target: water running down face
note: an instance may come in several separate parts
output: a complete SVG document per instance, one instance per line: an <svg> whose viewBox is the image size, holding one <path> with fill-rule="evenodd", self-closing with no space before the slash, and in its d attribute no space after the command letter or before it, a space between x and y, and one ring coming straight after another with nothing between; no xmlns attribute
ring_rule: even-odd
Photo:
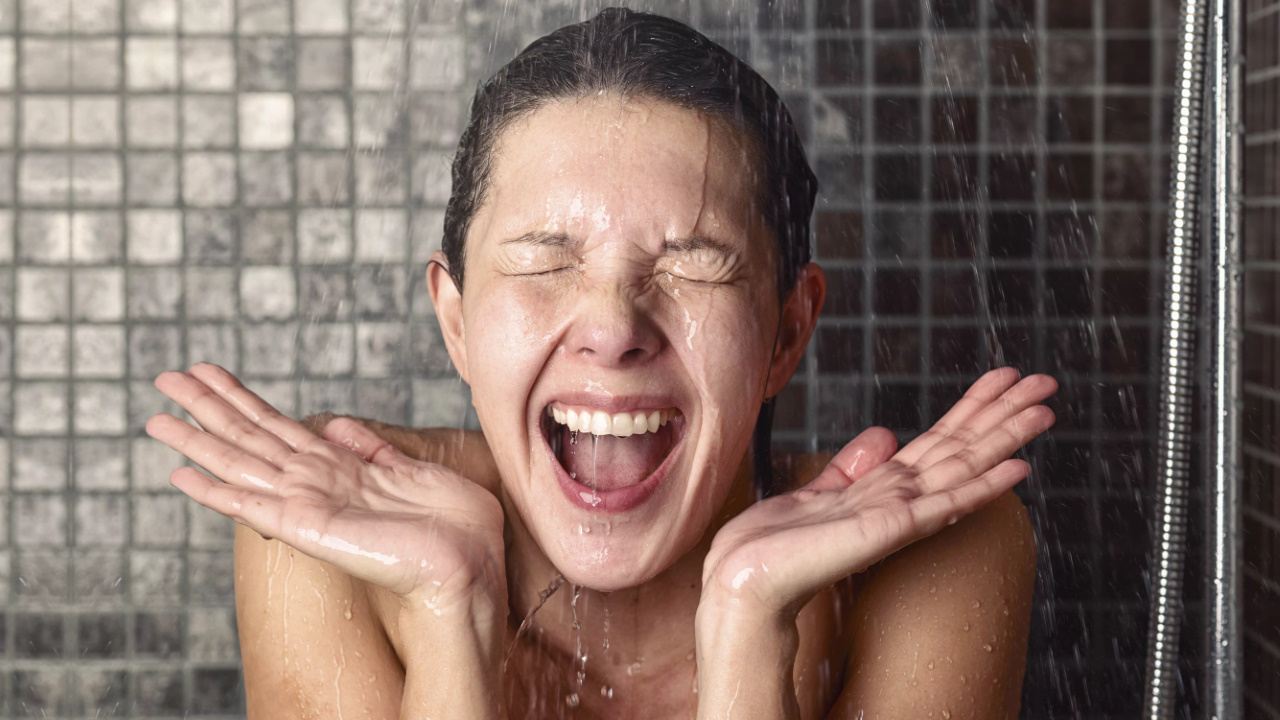
<svg viewBox="0 0 1280 720"><path fill-rule="evenodd" d="M775 286L775 239L758 211L755 160L741 133L722 121L666 103L607 94L550 103L505 129L496 146L489 188L466 237L467 291L461 295L438 266L429 270L429 282L452 359L472 389L473 404L502 475L506 499L542 550L570 581L604 591L638 585L670 566L701 539L736 481L745 482L743 463L761 401L779 392L797 364L821 296L821 276L814 265L804 269L796 309L780 309ZM783 312L799 313L800 322L778 322ZM609 532L589 531L605 522Z"/></svg>

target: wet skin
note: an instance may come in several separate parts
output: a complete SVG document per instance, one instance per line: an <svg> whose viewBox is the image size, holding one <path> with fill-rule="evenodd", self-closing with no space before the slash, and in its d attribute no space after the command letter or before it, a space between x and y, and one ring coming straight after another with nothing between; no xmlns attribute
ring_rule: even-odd
<svg viewBox="0 0 1280 720"><path fill-rule="evenodd" d="M683 715L774 717L819 717L834 707L838 716L905 717L923 701L954 716L1002 717L1016 712L1016 690L966 687L962 672L905 694L873 670L897 668L909 646L962 662L967 648L975 651L971 678L1011 661L1020 680L1027 580L1025 521L1006 493L1029 469L1010 455L1053 424L1044 400L1057 389L1052 379L1002 370L985 375L935 427L898 451L889 432L873 427L824 465L796 468L796 491L752 505L746 452L756 408L790 379L812 331L825 287L820 270L810 264L781 309L774 291L771 240L753 205L752 156L732 128L664 104L604 97L548 105L507 131L500 142L491 189L468 234L466 288L461 294L438 264L429 268L428 283L450 355L471 389L484 434L463 451L434 450L427 436L340 419L313 431L275 413L223 370L205 365L158 377L156 386L192 413L204 432L165 414L148 421L148 432L204 466L219 480L187 467L174 472L173 483L194 499L302 552L325 579L320 606L354 608L375 621L353 638L339 630L338 649L363 647L361 667L381 669L365 681L352 654L342 654L343 676L382 697L386 712L494 716L511 628L558 574L585 588L577 599L587 637L599 639L608 607L614 648L589 685L615 687L614 698L582 694L582 713L648 716L658 702ZM683 416L670 471L646 501L624 512L600 513L566 501L541 429L548 402L603 404L620 396L657 398ZM911 580L844 582L887 557L905 557L947 534L968 540L951 567L933 565L934 584L963 585L953 574L965 568L1023 579L994 593L1018 612L985 623L999 642L975 643L959 631L905 643L874 623L903 613L884 598ZM576 638L565 618L570 593L561 590L545 610L536 643L519 649L515 669L573 677ZM242 632L281 601L254 595L275 572L257 541L238 534L237 586ZM258 661L263 687L307 685L308 670L267 668L271 652L245 644L246 680ZM958 615L969 588L941 594L957 607L925 601L916 627ZM512 716L521 715L520 681L507 678ZM312 622L308 645L323 644L326 627ZM886 561L874 575L893 578L899 566ZM950 556L935 543L933 558Z"/></svg>

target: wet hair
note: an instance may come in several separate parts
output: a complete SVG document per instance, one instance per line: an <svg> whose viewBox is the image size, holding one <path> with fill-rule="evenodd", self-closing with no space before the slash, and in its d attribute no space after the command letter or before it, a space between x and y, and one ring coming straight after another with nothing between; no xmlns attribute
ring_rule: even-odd
<svg viewBox="0 0 1280 720"><path fill-rule="evenodd" d="M667 17L621 8L606 8L589 20L558 29L534 41L477 89L452 167L452 191L445 212L442 246L450 275L460 292L464 286L465 240L472 218L483 202L492 170L495 146L503 131L519 119L556 100L580 98L602 92L662 101L724 120L740 130L753 147L757 162L758 209L776 237L776 288L781 303L794 287L799 271L810 259L809 222L817 191L817 180L808 163L796 127L784 103L767 81L728 50L687 25ZM754 451L758 489L765 495L772 491L769 453L772 401L766 401L757 422Z"/></svg>

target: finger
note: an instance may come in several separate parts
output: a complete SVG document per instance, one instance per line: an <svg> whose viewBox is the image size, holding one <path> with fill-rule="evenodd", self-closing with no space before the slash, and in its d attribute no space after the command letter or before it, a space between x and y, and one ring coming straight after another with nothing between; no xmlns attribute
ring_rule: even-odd
<svg viewBox="0 0 1280 720"><path fill-rule="evenodd" d="M1024 410L976 442L939 461L919 474L919 484L925 494L943 491L963 484L986 473L1052 426L1056 419L1052 410L1042 404Z"/></svg>
<svg viewBox="0 0 1280 720"><path fill-rule="evenodd" d="M1040 403L1055 393L1058 387L1056 380L1049 375L1037 374L1023 379L993 402L981 410L948 437L942 438L913 463L923 470L965 446L973 443L1005 422L1028 408Z"/></svg>
<svg viewBox="0 0 1280 720"><path fill-rule="evenodd" d="M166 413L151 416L145 427L149 435L182 454L232 485L257 488L261 490L273 491L279 482L279 470L261 459L206 432L197 429L190 424Z"/></svg>
<svg viewBox="0 0 1280 720"><path fill-rule="evenodd" d="M188 372L203 382L233 407L249 418L253 422L279 438L296 452L312 449L321 442L320 438L300 423L285 415L248 389L231 373L213 363L196 363Z"/></svg>
<svg viewBox="0 0 1280 720"><path fill-rule="evenodd" d="M365 461L388 467L393 467L413 463L412 459L402 453L392 444L358 421L348 417L340 417L329 421L322 429L323 438L348 449Z"/></svg>
<svg viewBox="0 0 1280 720"><path fill-rule="evenodd" d="M201 505L238 521L257 532L267 540L280 536L283 501L280 497L248 488L231 485L214 479L190 467L181 467L171 474L170 483Z"/></svg>
<svg viewBox="0 0 1280 720"><path fill-rule="evenodd" d="M910 506L913 518L921 531L920 538L931 535L990 502L1019 483L1030 474L1030 465L1025 461L1018 459L1006 459L976 478L944 491L926 494L913 501Z"/></svg>
<svg viewBox="0 0 1280 720"><path fill-rule="evenodd" d="M1018 382L1021 376L1017 369L1010 367L1002 367L987 372L972 384L961 399L930 428L901 449L895 459L907 465L913 464L936 443L952 434L972 417L998 398Z"/></svg>
<svg viewBox="0 0 1280 720"><path fill-rule="evenodd" d="M249 420L243 413L235 409L203 382L185 373L170 371L158 375L154 383L157 388L188 411L205 430L259 457L278 468L294 451L278 437Z"/></svg>
<svg viewBox="0 0 1280 720"><path fill-rule="evenodd" d="M844 489L893 456L897 446L897 440L893 433L886 428L875 426L865 429L838 452L819 475L803 489L822 491Z"/></svg>

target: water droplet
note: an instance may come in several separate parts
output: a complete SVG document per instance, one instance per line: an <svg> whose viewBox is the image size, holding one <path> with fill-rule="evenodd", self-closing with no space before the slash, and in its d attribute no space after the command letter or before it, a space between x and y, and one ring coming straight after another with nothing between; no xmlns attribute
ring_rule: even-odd
<svg viewBox="0 0 1280 720"><path fill-rule="evenodd" d="M571 708L576 708L580 703L580 698L577 692L568 694L565 699L566 705Z"/></svg>
<svg viewBox="0 0 1280 720"><path fill-rule="evenodd" d="M614 695L614 691L612 687L606 685L601 687L600 692L602 697L606 699L612 699Z"/></svg>
<svg viewBox="0 0 1280 720"><path fill-rule="evenodd" d="M949 710L943 709L941 713L943 720L950 720L951 714Z"/></svg>
<svg viewBox="0 0 1280 720"><path fill-rule="evenodd" d="M984 651L989 652L987 653L993 652L994 647L990 644L984 644L983 647Z"/></svg>

